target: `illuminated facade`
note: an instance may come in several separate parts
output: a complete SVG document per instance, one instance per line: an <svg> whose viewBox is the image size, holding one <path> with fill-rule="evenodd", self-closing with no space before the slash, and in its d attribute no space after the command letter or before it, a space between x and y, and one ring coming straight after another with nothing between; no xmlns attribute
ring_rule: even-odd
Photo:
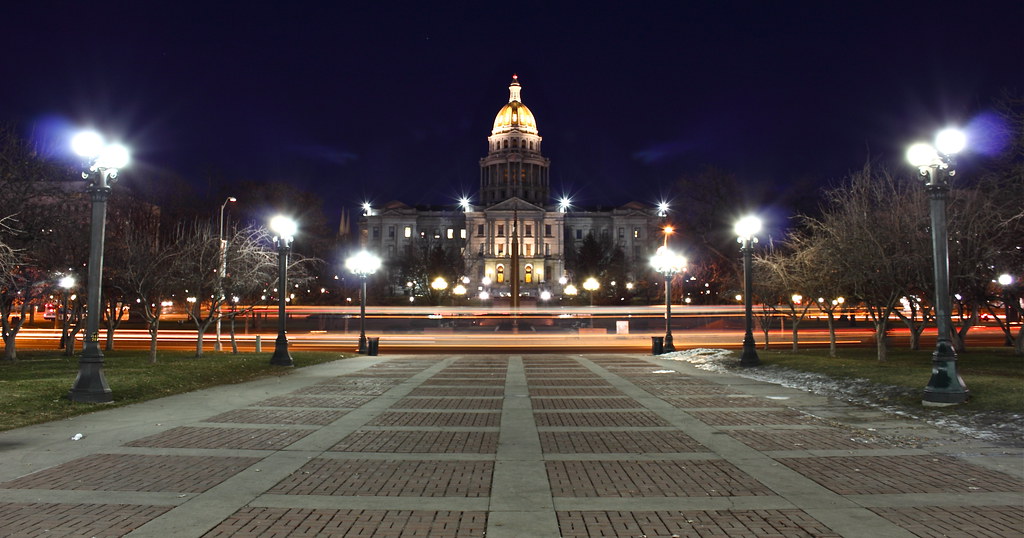
<svg viewBox="0 0 1024 538"><path fill-rule="evenodd" d="M580 281L588 275L571 275L566 270L566 254L589 234L620 247L634 273L647 273L649 258L659 243L660 221L655 208L634 202L611 210L564 210L550 197L549 176L550 160L541 153L542 141L534 114L521 100L522 88L515 75L509 87L509 101L497 113L488 140L488 154L480 160L480 179L479 204L447 208L414 208L396 201L379 208L365 208L360 223L361 242L364 247L379 254L386 260L396 258L417 242L427 242L447 250L458 249L465 260L465 271L473 289L484 286L495 299L511 292L510 278L518 274L520 296L528 301L546 290L559 297L565 284L571 283L576 276ZM513 257L513 244L518 245L518 256ZM512 265L518 263L518 272Z"/></svg>

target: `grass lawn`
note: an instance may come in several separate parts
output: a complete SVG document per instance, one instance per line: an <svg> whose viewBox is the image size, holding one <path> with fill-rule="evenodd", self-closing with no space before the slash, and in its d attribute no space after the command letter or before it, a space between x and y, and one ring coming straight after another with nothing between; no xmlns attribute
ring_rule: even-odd
<svg viewBox="0 0 1024 538"><path fill-rule="evenodd" d="M828 357L828 349L811 349L795 353L787 351L757 351L763 363L769 365L776 365L802 371L821 373L837 379L865 379L876 383L901 387L893 403L913 407L921 407L921 397L931 375L931 350L912 351L890 348L888 362L878 362L875 348L840 348L835 358ZM970 399L966 404L945 408L954 413L1001 412L1024 413L1024 357L1014 355L1012 348L973 348L968 352L958 354L957 368L970 394Z"/></svg>
<svg viewBox="0 0 1024 538"><path fill-rule="evenodd" d="M270 353L245 353L209 352L202 358L194 358L194 351L164 351L159 353L157 364L150 364L145 351L105 351L104 374L113 393L114 402L106 404L71 403L66 397L78 373L78 357L64 357L60 351L29 351L18 352L19 361L0 363L0 391L3 401L0 411L0 431L65 418L115 406L120 406L219 385L243 382L263 377L285 375L293 369L269 365ZM297 368L352 356L334 352L291 352Z"/></svg>

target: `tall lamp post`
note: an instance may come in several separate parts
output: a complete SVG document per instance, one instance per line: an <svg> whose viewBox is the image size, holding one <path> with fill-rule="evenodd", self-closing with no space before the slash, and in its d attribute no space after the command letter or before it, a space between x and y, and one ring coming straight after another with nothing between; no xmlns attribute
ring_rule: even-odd
<svg viewBox="0 0 1024 538"><path fill-rule="evenodd" d="M222 347L221 340L221 319L220 312L221 304L224 299L223 281L226 276L226 264L227 242L224 235L224 212L227 205L232 202L236 202L238 199L232 196L228 196L220 208L218 234L220 250L220 259L218 281L218 295L216 328L215 351L221 351Z"/></svg>
<svg viewBox="0 0 1024 538"><path fill-rule="evenodd" d="M929 196L931 231L933 254L937 339L936 348L932 356L932 373L923 395L922 404L928 406L947 406L966 402L969 392L957 371L957 358L951 337L951 299L949 289L948 260L948 235L946 223L946 204L950 187L950 178L955 175L955 156L966 146L966 136L956 129L945 129L938 134L935 146L924 143L913 144L907 151L907 160L919 170Z"/></svg>
<svg viewBox="0 0 1024 538"><path fill-rule="evenodd" d="M287 292L287 261L292 242L297 231L297 225L295 221L287 217L278 215L272 218L270 222L270 229L274 232L279 256L279 280L278 334L275 344L275 349L269 364L283 366L293 366L294 362L289 352L286 331L286 311L285 307Z"/></svg>
<svg viewBox="0 0 1024 538"><path fill-rule="evenodd" d="M1011 297L1008 289L1014 282L1013 276L1004 272L997 277L997 282L1001 287L1004 306L1004 317L1006 330L1005 333L1005 346L1013 346L1013 341L1011 335L1011 321L1013 312L1010 305Z"/></svg>
<svg viewBox="0 0 1024 538"><path fill-rule="evenodd" d="M673 252L665 246L658 248L655 255L651 258L650 263L654 269L665 277L666 312L665 315L665 328L666 332L664 341L663 350L666 353L675 351L671 329L671 282L674 274L685 270L687 262L686 258Z"/></svg>
<svg viewBox="0 0 1024 538"><path fill-rule="evenodd" d="M381 259L367 251L363 250L347 259L345 264L347 269L352 273L358 276L361 280L360 311L360 333L358 345L358 352L362 354L367 353L367 339L365 331L365 309L367 293L367 280L368 276L376 272L381 265Z"/></svg>
<svg viewBox="0 0 1024 538"><path fill-rule="evenodd" d="M744 282L745 330L743 342L743 348L740 360L740 366L759 366L761 362L756 351L753 333L752 296L752 253L753 245L757 240L756 235L761 229L761 220L755 216L747 216L740 219L736 224L734 230L741 245L741 250L743 254Z"/></svg>
<svg viewBox="0 0 1024 538"><path fill-rule="evenodd" d="M81 174L88 182L87 190L90 194L91 202L90 252L88 266L87 295L87 325L83 348L79 361L79 373L68 395L69 399L76 402L99 403L112 401L112 394L103 372L103 355L99 347L99 323L101 315L101 289L106 208L112 185L116 182L119 170L127 165L130 157L127 148L118 144L106 144L100 134L90 131L77 134L72 141L72 148L76 154L85 158L87 169Z"/></svg>

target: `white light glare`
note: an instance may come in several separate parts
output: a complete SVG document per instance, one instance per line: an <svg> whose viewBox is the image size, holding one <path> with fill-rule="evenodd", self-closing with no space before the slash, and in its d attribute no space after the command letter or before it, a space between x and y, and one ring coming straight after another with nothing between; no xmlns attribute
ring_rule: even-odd
<svg viewBox="0 0 1024 538"><path fill-rule="evenodd" d="M998 276L997 282L1002 286L1006 286L1011 285L1014 281L1013 277L1008 274L1002 274Z"/></svg>
<svg viewBox="0 0 1024 538"><path fill-rule="evenodd" d="M95 166L102 169L120 169L126 166L131 158L128 150L125 146L118 144L111 144L102 148L95 162Z"/></svg>
<svg viewBox="0 0 1024 538"><path fill-rule="evenodd" d="M272 218L270 222L270 229L280 237L289 241L294 238L297 231L297 223L292 219L285 216L279 215Z"/></svg>
<svg viewBox="0 0 1024 538"><path fill-rule="evenodd" d="M926 167L935 164L938 160L938 154L933 146L926 143L916 143L908 148L906 155L908 162L914 166L921 167Z"/></svg>
<svg viewBox="0 0 1024 538"><path fill-rule="evenodd" d="M953 155L958 153L966 147L967 141L966 135L960 130L953 128L948 128L939 132L936 138L936 146L939 151L946 155Z"/></svg>
<svg viewBox="0 0 1024 538"><path fill-rule="evenodd" d="M375 273L381 267L381 259L365 250L364 250L359 252L355 255L348 258L345 263L346 269L351 273L362 276ZM413 283L410 282L406 284L411 287Z"/></svg>
<svg viewBox="0 0 1024 538"><path fill-rule="evenodd" d="M71 143L72 150L78 155L83 157L92 158L98 156L103 147L104 143L102 136L94 131L84 131L77 134L72 138Z"/></svg>
<svg viewBox="0 0 1024 538"><path fill-rule="evenodd" d="M755 216L745 216L738 221L735 225L734 230L737 236L741 238L751 238L757 234L761 230L762 224L761 220Z"/></svg>

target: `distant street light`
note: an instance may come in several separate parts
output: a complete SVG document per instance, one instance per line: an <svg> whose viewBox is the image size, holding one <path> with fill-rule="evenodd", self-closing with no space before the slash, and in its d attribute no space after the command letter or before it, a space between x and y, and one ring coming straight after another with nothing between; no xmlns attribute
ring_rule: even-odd
<svg viewBox="0 0 1024 538"><path fill-rule="evenodd" d="M740 366L759 366L761 362L756 352L753 334L752 295L752 251L753 245L757 240L756 235L761 229L761 220L755 216L747 216L740 219L736 224L734 230L740 243L744 261L744 291L745 317L745 331L743 343L743 349L740 361Z"/></svg>
<svg viewBox="0 0 1024 538"><path fill-rule="evenodd" d="M224 231L224 212L226 207L229 203L236 202L236 198L232 196L228 196L220 208L218 233L220 253L220 259L218 281L218 292L217 313L215 335L216 333L215 346L215 351L221 351L222 347L221 340L221 330L222 326L220 312L221 304L224 299L223 281L226 276L226 266L227 242Z"/></svg>
<svg viewBox="0 0 1024 538"><path fill-rule="evenodd" d="M564 292L566 295L575 296L578 294L578 290L575 285L571 284L569 284L564 288Z"/></svg>
<svg viewBox="0 0 1024 538"><path fill-rule="evenodd" d="M278 334L275 344L275 350L270 361L271 365L288 366L293 366L294 362L288 350L288 343L286 333L286 311L285 307L287 292L287 261L292 242L297 231L297 224L293 219L279 215L272 218L270 222L270 228L274 233L279 255L278 324Z"/></svg>
<svg viewBox="0 0 1024 538"><path fill-rule="evenodd" d="M99 403L112 401L112 393L103 374L103 355L99 347L99 323L101 315L101 290L106 209L112 185L116 182L119 171L128 164L130 157L128 149L118 144L106 144L100 134L90 131L77 134L72 140L72 148L77 155L86 158L86 170L81 175L89 182L86 190L91 196L90 252L88 266L87 296L87 324L82 353L79 360L79 373L68 395L69 399L76 402Z"/></svg>
<svg viewBox="0 0 1024 538"><path fill-rule="evenodd" d="M60 315L60 322L62 331L59 348L63 349L68 346L68 342L70 319L69 302L70 290L74 288L76 284L76 280L73 276L65 275L58 282L58 286L63 290L62 295L62 303Z"/></svg>
<svg viewBox="0 0 1024 538"><path fill-rule="evenodd" d="M951 299L949 289L948 260L948 236L946 218L946 204L950 187L950 178L955 175L955 156L966 146L966 138L963 133L954 129L946 129L937 134L935 147L922 143L912 145L907 152L908 162L918 168L920 176L925 180L925 188L929 195L934 276L937 337L936 348L932 356L932 373L923 395L922 404L928 406L948 406L965 402L969 396L969 392L957 370L957 358L951 337Z"/></svg>
<svg viewBox="0 0 1024 538"><path fill-rule="evenodd" d="M363 250L355 255L348 258L345 264L348 270L359 277L361 281L360 310L360 333L358 345L358 352L362 354L367 353L367 339L365 331L365 311L367 292L367 278L378 270L381 265L381 259L365 250ZM412 282L408 282L407 285L411 290Z"/></svg>
<svg viewBox="0 0 1024 538"><path fill-rule="evenodd" d="M599 289L600 285L596 278L590 277L585 280L583 284L583 288L588 292L590 299L590 306L593 307L593 296L595 291Z"/></svg>
<svg viewBox="0 0 1024 538"><path fill-rule="evenodd" d="M665 246L657 248L656 254L650 260L651 265L656 271L664 276L665 280L666 314L665 312L665 328L666 332L663 347L663 351L667 353L676 351L671 330L671 284L674 274L685 270L687 262L686 258L673 252Z"/></svg>

